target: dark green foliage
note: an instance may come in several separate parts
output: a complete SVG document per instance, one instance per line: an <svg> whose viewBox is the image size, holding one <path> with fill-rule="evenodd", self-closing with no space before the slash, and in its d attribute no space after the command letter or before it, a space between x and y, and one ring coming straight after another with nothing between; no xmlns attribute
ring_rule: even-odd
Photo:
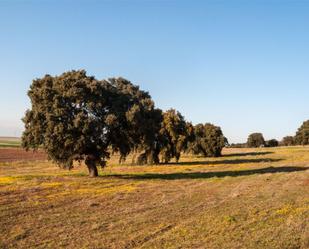
<svg viewBox="0 0 309 249"><path fill-rule="evenodd" d="M126 156L131 152L140 152L140 159L143 158L142 164L150 163L148 164L159 163L157 143L157 139L161 125L162 117L162 111L155 108L154 103L148 93L140 90L139 87L132 84L127 80L122 78L115 78L113 79L109 79L109 83L117 90L119 98L114 101L113 108L113 112L122 114L115 126L111 129L114 135L113 140L111 144L113 151L120 152L122 160L125 160Z"/></svg>
<svg viewBox="0 0 309 249"><path fill-rule="evenodd" d="M276 139L273 139L266 141L265 146L268 147L276 147L280 144L279 143Z"/></svg>
<svg viewBox="0 0 309 249"><path fill-rule="evenodd" d="M42 146L52 160L65 167L71 168L74 160L86 159L87 155L92 155L92 159L104 165L105 160L108 156L107 150L108 144L108 129L107 120L110 118L111 98L116 92L104 81L98 81L93 77L86 76L86 71L73 71L65 73L60 76L54 77L47 75L41 79L34 80L28 93L32 105L31 110L27 111L23 121L25 124L25 130L22 137L22 146L28 149L32 148L35 149Z"/></svg>
<svg viewBox="0 0 309 249"><path fill-rule="evenodd" d="M189 149L192 153L197 154L201 154L206 157L217 157L221 156L221 152L223 148L227 142L227 139L224 137L220 127L215 126L209 123L205 123L207 124L197 124L194 128L194 133L195 137L193 142L190 143Z"/></svg>
<svg viewBox="0 0 309 249"><path fill-rule="evenodd" d="M27 111L23 121L25 125L25 130L22 137L22 146L27 149L36 149L41 146L47 153L50 159L67 168L71 168L74 160L85 160L91 176L97 176L96 164L104 165L109 155L108 151L109 147L114 151L119 151L123 159L139 146L145 148L153 146L153 136L160 126L160 111L156 110L149 94L141 90L126 80L121 78L105 80L100 81L86 75L85 70L67 72L55 77L47 75L41 79L34 80L28 93L32 104L31 109ZM151 122L154 115L159 122Z"/></svg>
<svg viewBox="0 0 309 249"><path fill-rule="evenodd" d="M295 138L292 136L288 136L284 137L280 143L281 146L291 146L295 145Z"/></svg>
<svg viewBox="0 0 309 249"><path fill-rule="evenodd" d="M309 143L309 120L305 121L303 123L296 133L295 138L295 143L299 145L308 145Z"/></svg>
<svg viewBox="0 0 309 249"><path fill-rule="evenodd" d="M246 148L247 146L247 144L245 143L232 143L232 145L231 143L229 147L232 148Z"/></svg>
<svg viewBox="0 0 309 249"><path fill-rule="evenodd" d="M187 137L185 145L184 143L183 151L185 152L189 150L189 147L192 142L194 142L195 138L195 129L191 122L186 122L186 131Z"/></svg>
<svg viewBox="0 0 309 249"><path fill-rule="evenodd" d="M265 141L263 135L260 133L253 133L249 135L247 142L247 146L252 148L256 147L260 147L265 145Z"/></svg>
<svg viewBox="0 0 309 249"><path fill-rule="evenodd" d="M177 163L178 162L181 152L185 149L189 138L190 140L190 124L187 124L184 118L180 113L173 109L171 109L163 113L163 118L160 131L160 155L163 162L167 163L173 158L175 158Z"/></svg>
<svg viewBox="0 0 309 249"><path fill-rule="evenodd" d="M224 146L227 147L230 145L227 138L225 136L224 138Z"/></svg>

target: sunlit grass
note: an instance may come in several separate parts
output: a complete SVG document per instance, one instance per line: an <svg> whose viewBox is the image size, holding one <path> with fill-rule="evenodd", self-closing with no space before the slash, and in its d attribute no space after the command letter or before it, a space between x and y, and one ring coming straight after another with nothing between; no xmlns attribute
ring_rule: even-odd
<svg viewBox="0 0 309 249"><path fill-rule="evenodd" d="M308 174L309 160L309 147L296 147L245 149L226 149L222 158L207 158L184 155L179 164L172 163L167 165L140 166L132 165L130 158L123 164L119 165L117 156L113 156L106 168L100 169L98 178L88 178L86 166L77 164L73 170L64 170L49 161L0 163L0 248L136 248L295 248L309 248L309 178Z"/></svg>

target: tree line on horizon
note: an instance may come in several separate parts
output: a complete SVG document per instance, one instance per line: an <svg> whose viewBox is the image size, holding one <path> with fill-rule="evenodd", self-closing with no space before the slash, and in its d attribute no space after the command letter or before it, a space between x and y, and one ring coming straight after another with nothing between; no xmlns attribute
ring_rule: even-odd
<svg viewBox="0 0 309 249"><path fill-rule="evenodd" d="M194 125L190 122L186 121L182 114L174 109L163 111L155 106L154 102L148 92L141 90L138 86L123 78L112 78L105 80L99 80L92 76L88 76L85 70L73 70L57 76L46 75L42 78L33 80L28 95L31 101L31 108L27 110L23 119L25 129L22 136L22 145L26 150L44 148L49 158L63 168L73 168L73 161L84 161L89 170L89 175L93 177L98 175L97 166L104 167L111 153L119 153L121 162L125 161L130 152L134 154L133 163L140 164L150 164L167 163L174 159L177 163L183 151L210 157L216 157L221 156L221 151L228 143L222 132L221 128L210 123Z"/></svg>
<svg viewBox="0 0 309 249"><path fill-rule="evenodd" d="M305 145L309 145L309 120L308 120L303 122L303 123L298 129L295 135L293 136L286 136L280 141L279 141L275 139L265 140L262 133L253 133L249 135L246 143L236 143L238 144L233 143L229 146L231 147L238 148L243 148L247 147L251 148L264 147L271 147L284 146Z"/></svg>

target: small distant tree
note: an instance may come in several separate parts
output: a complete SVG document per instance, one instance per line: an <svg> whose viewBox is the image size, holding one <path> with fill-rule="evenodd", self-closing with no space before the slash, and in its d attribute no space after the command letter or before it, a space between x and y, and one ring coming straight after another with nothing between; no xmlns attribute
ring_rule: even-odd
<svg viewBox="0 0 309 249"><path fill-rule="evenodd" d="M228 140L225 136L224 139L224 145L225 147L229 147L230 145Z"/></svg>
<svg viewBox="0 0 309 249"><path fill-rule="evenodd" d="M288 136L284 137L280 143L281 146L291 146L295 145L295 138L292 136Z"/></svg>
<svg viewBox="0 0 309 249"><path fill-rule="evenodd" d="M280 144L279 143L276 139L273 139L266 141L265 146L268 147L276 147Z"/></svg>
<svg viewBox="0 0 309 249"><path fill-rule="evenodd" d="M161 125L160 134L160 154L163 162L168 163L174 157L178 163L182 151L186 148L187 141L189 137L187 124L182 114L174 109L171 109L163 113L163 120Z"/></svg>
<svg viewBox="0 0 309 249"><path fill-rule="evenodd" d="M263 135L260 133L253 133L249 135L247 142L247 146L250 147L254 148L263 146L265 145L265 141Z"/></svg>
<svg viewBox="0 0 309 249"><path fill-rule="evenodd" d="M194 128L194 141L190 143L190 145L189 149L192 153L197 154L201 154L206 157L217 157L221 156L221 152L223 148L227 142L227 139L224 137L220 127L214 125L209 123L205 123L207 124L197 124Z"/></svg>
<svg viewBox="0 0 309 249"><path fill-rule="evenodd" d="M296 133L295 138L295 143L301 145L308 145L309 143L309 120L308 120L304 122L303 123Z"/></svg>
<svg viewBox="0 0 309 249"><path fill-rule="evenodd" d="M232 143L232 145L231 143L229 147L232 148L243 148L247 147L247 144L245 143Z"/></svg>
<svg viewBox="0 0 309 249"><path fill-rule="evenodd" d="M40 79L34 80L28 93L31 101L31 109L27 111L23 120L25 128L22 138L22 146L27 149L35 149L42 147L51 159L60 166L71 169L75 160L83 160L89 169L89 175L93 177L98 175L97 165L105 166L106 161L109 157L109 149L119 152L123 159L140 144L148 144L147 139L151 140L149 144L153 143L152 127L147 118L155 112L154 105L149 94L141 90L123 78L118 78L100 81L91 76L87 76L84 70L67 72L55 77L48 75Z"/></svg>

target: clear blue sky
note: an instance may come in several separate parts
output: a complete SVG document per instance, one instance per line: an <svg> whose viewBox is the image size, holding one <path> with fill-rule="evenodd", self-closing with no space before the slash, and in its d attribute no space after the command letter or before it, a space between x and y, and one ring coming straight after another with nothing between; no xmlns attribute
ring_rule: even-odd
<svg viewBox="0 0 309 249"><path fill-rule="evenodd" d="M163 109L176 108L192 123L210 122L222 127L224 133L231 142L244 142L249 133L258 131L263 133L266 139L275 138L280 139L286 135L293 135L304 120L309 119L309 1L286 1L282 0L248 1L88 1L0 1L0 135L19 136L23 129L21 118L30 104L26 93L33 79L48 73L54 75L73 69L86 69L89 75L93 75L100 79L116 76L123 76L150 92L157 106Z"/></svg>

